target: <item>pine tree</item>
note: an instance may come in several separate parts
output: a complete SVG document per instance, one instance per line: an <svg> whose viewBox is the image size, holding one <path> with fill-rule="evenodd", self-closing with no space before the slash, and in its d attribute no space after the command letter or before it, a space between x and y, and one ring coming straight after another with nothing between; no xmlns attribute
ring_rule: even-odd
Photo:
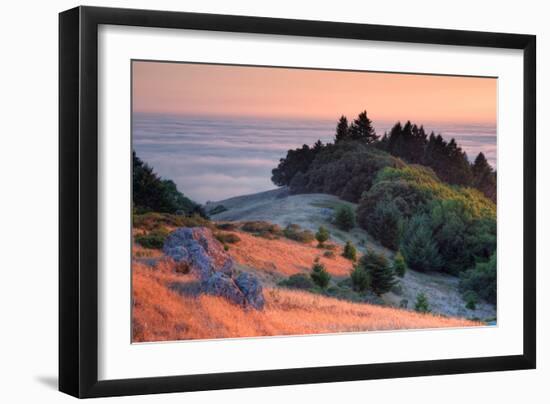
<svg viewBox="0 0 550 404"><path fill-rule="evenodd" d="M314 262L310 276L314 283L323 289L327 287L330 282L331 276L326 270L325 266L321 263L320 263L318 257Z"/></svg>
<svg viewBox="0 0 550 404"><path fill-rule="evenodd" d="M347 119L343 114L340 118L336 128L335 143L346 140L349 138L349 130L348 121Z"/></svg>
<svg viewBox="0 0 550 404"><path fill-rule="evenodd" d="M350 276L354 290L361 292L365 290L369 287L369 278L368 274L363 267L359 266L360 265L355 265L353 270Z"/></svg>
<svg viewBox="0 0 550 404"><path fill-rule="evenodd" d="M357 257L357 252L356 248L351 241L347 241L344 247L343 251L342 256L352 261L356 261Z"/></svg>
<svg viewBox="0 0 550 404"><path fill-rule="evenodd" d="M440 269L442 264L442 260L437 247L433 239L432 231L430 225L430 221L428 217L424 215L416 215L410 219L402 238L401 251L405 259L408 266L413 269L420 271L435 271Z"/></svg>
<svg viewBox="0 0 550 404"><path fill-rule="evenodd" d="M375 253L374 251L368 251L367 254L362 257L359 262L359 266L367 273L370 285L370 289L379 296L390 291L392 287L397 283L394 277L394 273L387 260L383 255Z"/></svg>
<svg viewBox="0 0 550 404"><path fill-rule="evenodd" d="M357 119L355 119L353 123L349 128L349 138L353 140L358 140L363 141L366 143L371 143L375 142L378 138L372 125L372 121L368 118L366 110L359 114Z"/></svg>
<svg viewBox="0 0 550 404"><path fill-rule="evenodd" d="M405 274L406 270L406 264L403 255L398 251L395 256L394 258L393 269L397 277L403 278Z"/></svg>
<svg viewBox="0 0 550 404"><path fill-rule="evenodd" d="M417 296L415 304L415 310L418 312L424 313L428 313L431 311L429 305L428 299L424 293L419 293Z"/></svg>
<svg viewBox="0 0 550 404"><path fill-rule="evenodd" d="M481 151L476 158L472 167L472 177L473 175L472 184L473 186L485 194L486 196L496 202L496 175L494 171L487 161L484 154Z"/></svg>

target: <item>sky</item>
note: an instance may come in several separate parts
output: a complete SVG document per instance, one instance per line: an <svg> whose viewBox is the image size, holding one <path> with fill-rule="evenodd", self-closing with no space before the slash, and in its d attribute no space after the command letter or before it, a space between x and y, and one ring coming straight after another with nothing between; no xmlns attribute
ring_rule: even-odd
<svg viewBox="0 0 550 404"><path fill-rule="evenodd" d="M176 182L179 190L197 202L218 201L234 196L249 194L276 188L270 180L272 170L288 150L320 140L327 143L333 140L337 119L344 113L351 121L361 110L366 110L380 136L396 122L409 120L424 125L428 133L433 130L448 140L455 138L472 160L481 150L496 169L496 119L497 79L491 79L418 75L336 71L151 62L133 62L133 146L139 157L152 166L158 174Z"/></svg>
<svg viewBox="0 0 550 404"><path fill-rule="evenodd" d="M372 120L404 120L454 123L495 124L497 109L497 80L493 78L484 78L322 70L277 68L133 61L133 111L182 115L271 118L333 119L343 114L351 118L366 108Z"/></svg>

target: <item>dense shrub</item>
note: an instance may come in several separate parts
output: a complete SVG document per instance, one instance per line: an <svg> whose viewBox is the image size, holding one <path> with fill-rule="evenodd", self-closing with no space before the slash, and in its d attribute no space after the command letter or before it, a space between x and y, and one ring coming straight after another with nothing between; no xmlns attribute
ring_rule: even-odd
<svg viewBox="0 0 550 404"><path fill-rule="evenodd" d="M334 258L335 256L335 255L334 251L332 251L328 250L323 253L323 255L324 257L329 258Z"/></svg>
<svg viewBox="0 0 550 404"><path fill-rule="evenodd" d="M475 310L478 301L478 297L476 293L471 290L469 290L465 293L464 293L463 297L465 301L466 302L465 307L470 310Z"/></svg>
<svg viewBox="0 0 550 404"><path fill-rule="evenodd" d="M144 248L157 249L162 249L165 240L168 234L168 232L160 230L155 230L143 235L137 235L134 237L134 241L139 244Z"/></svg>
<svg viewBox="0 0 550 404"><path fill-rule="evenodd" d="M356 261L357 257L357 252L356 248L351 241L347 241L344 247L342 255L346 258L352 261Z"/></svg>
<svg viewBox="0 0 550 404"><path fill-rule="evenodd" d="M284 237L293 240L304 243L310 243L315 239L315 235L310 230L302 229L299 225L293 224L288 224L283 231Z"/></svg>
<svg viewBox="0 0 550 404"><path fill-rule="evenodd" d="M133 227L136 228L148 230L164 229L166 227L211 227L212 223L207 219L197 214L187 216L154 212L151 212L143 214L133 214Z"/></svg>
<svg viewBox="0 0 550 404"><path fill-rule="evenodd" d="M377 174L380 169L389 166L403 166L402 162L377 148L357 141L348 141L335 144L328 144L318 151L314 159L308 166L307 170L297 172L289 183L290 191L294 193L326 193L336 195L347 201L356 202L360 199L362 193L369 189Z"/></svg>
<svg viewBox="0 0 550 404"><path fill-rule="evenodd" d="M403 255L398 251L395 256L394 259L393 268L394 272L398 277L403 278L405 274L406 270L406 264Z"/></svg>
<svg viewBox="0 0 550 404"><path fill-rule="evenodd" d="M369 282L369 287L375 294L379 296L390 291L392 287L396 284L393 271L387 260L384 256L373 251L368 251L367 254L363 255L359 261L358 267L363 269L368 274Z"/></svg>
<svg viewBox="0 0 550 404"><path fill-rule="evenodd" d="M314 288L315 284L311 277L305 274L294 274L288 278L283 280L278 283L281 286L289 288L307 290Z"/></svg>
<svg viewBox="0 0 550 404"><path fill-rule="evenodd" d="M330 282L331 276L326 270L325 266L316 259L313 265L311 274L309 275L314 283L321 288L324 289L328 286L329 282Z"/></svg>
<svg viewBox="0 0 550 404"><path fill-rule="evenodd" d="M282 229L277 225L269 222L263 221L248 221L243 224L241 228L243 231L251 233L257 236L269 239L279 238L283 233Z"/></svg>
<svg viewBox="0 0 550 404"><path fill-rule="evenodd" d="M237 230L238 227L236 223L230 222L225 222L221 223L217 223L216 222L215 227L220 230L233 231Z"/></svg>
<svg viewBox="0 0 550 404"><path fill-rule="evenodd" d="M327 240L329 239L330 235L330 234L327 229L323 226L320 226L316 234L315 233L315 237L318 242L319 247L322 247Z"/></svg>
<svg viewBox="0 0 550 404"><path fill-rule="evenodd" d="M352 207L348 205L340 205L336 210L334 219L336 224L341 230L348 231L355 227L356 221L355 213Z"/></svg>
<svg viewBox="0 0 550 404"><path fill-rule="evenodd" d="M215 238L219 241L224 244L233 244L238 242L241 240L238 236L237 234L231 233L227 233L217 232L219 233L215 233Z"/></svg>
<svg viewBox="0 0 550 404"><path fill-rule="evenodd" d="M491 256L489 260L485 262L480 262L476 264L474 268L469 269L461 274L460 278L459 288L465 295L470 291L475 292L477 296L493 304L496 304L497 294L497 266L496 253Z"/></svg>
<svg viewBox="0 0 550 404"><path fill-rule="evenodd" d="M429 303L427 297L424 293L419 293L416 298L415 307L415 311L423 313L427 313L431 311L429 305Z"/></svg>

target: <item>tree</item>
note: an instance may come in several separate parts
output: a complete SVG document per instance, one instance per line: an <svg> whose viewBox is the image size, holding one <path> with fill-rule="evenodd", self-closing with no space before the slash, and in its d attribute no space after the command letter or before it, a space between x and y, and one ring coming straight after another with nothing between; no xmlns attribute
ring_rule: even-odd
<svg viewBox="0 0 550 404"><path fill-rule="evenodd" d="M459 288L465 296L470 291L474 292L478 296L493 304L496 304L497 282L497 272L496 274L497 264L496 253L494 253L487 262L480 262L476 264L474 268L469 269L461 274L460 278Z"/></svg>
<svg viewBox="0 0 550 404"><path fill-rule="evenodd" d="M431 311L430 309L428 300L426 296L423 292L422 292L417 295L415 305L415 309L417 312L424 313L428 313Z"/></svg>
<svg viewBox="0 0 550 404"><path fill-rule="evenodd" d="M402 226L402 215L399 209L396 205L394 201L384 201L386 202L377 204L373 211L368 216L366 221L367 223L365 227L374 237L378 239L383 246L394 250L398 250Z"/></svg>
<svg viewBox="0 0 550 404"><path fill-rule="evenodd" d="M398 277L403 278L405 274L406 270L406 264L403 255L398 251L395 256L394 259L393 268L394 272Z"/></svg>
<svg viewBox="0 0 550 404"><path fill-rule="evenodd" d="M442 265L442 261L438 251L437 245L433 241L429 218L425 215L421 214L412 217L406 227L401 245L401 251L405 259L408 266L413 269L420 271L435 271L440 269Z"/></svg>
<svg viewBox="0 0 550 404"><path fill-rule="evenodd" d="M292 150L288 150L287 155L285 158L280 159L278 166L272 170L272 175L271 179L274 184L278 186L282 186L289 185L295 175L300 172L305 173L316 156L325 147L319 140L312 148L305 144L300 148Z"/></svg>
<svg viewBox="0 0 550 404"><path fill-rule="evenodd" d="M387 260L384 255L375 253L374 251L368 251L366 255L362 256L359 262L359 267L363 269L368 275L370 289L379 296L390 291L393 286L397 283L394 277L394 273Z"/></svg>
<svg viewBox="0 0 550 404"><path fill-rule="evenodd" d="M360 265L355 265L353 270L351 273L351 279L354 290L361 292L369 288L369 278L368 274L363 267L359 266Z"/></svg>
<svg viewBox="0 0 550 404"><path fill-rule="evenodd" d="M319 244L317 245L320 247L322 247L327 240L329 239L330 235L330 233L328 231L324 226L320 226L315 236Z"/></svg>
<svg viewBox="0 0 550 404"><path fill-rule="evenodd" d="M337 209L335 215L335 222L338 227L344 231L348 231L355 227L356 223L356 219L354 210L348 205L340 205Z"/></svg>
<svg viewBox="0 0 550 404"><path fill-rule="evenodd" d="M349 139L363 141L366 143L371 143L375 142L378 138L372 125L372 121L368 118L366 110L359 114L357 119L354 120L352 125L349 128Z"/></svg>
<svg viewBox="0 0 550 404"><path fill-rule="evenodd" d="M344 247L343 251L342 256L352 261L356 261L357 257L357 252L356 248L351 241L347 241Z"/></svg>
<svg viewBox="0 0 550 404"><path fill-rule="evenodd" d="M496 201L496 174L492 168L487 161L485 156L481 151L476 158L472 167L472 177L473 175L472 185L476 188L482 192L489 198L494 201Z"/></svg>
<svg viewBox="0 0 550 404"><path fill-rule="evenodd" d="M159 177L148 164L144 163L133 150L132 157L133 162L132 179L132 197L134 210L139 213L155 212L190 215L197 213L204 217L206 216L202 207L179 192L176 185L173 181Z"/></svg>
<svg viewBox="0 0 550 404"><path fill-rule="evenodd" d="M349 130L348 121L347 119L343 114L340 118L336 128L335 143L346 140L349 138Z"/></svg>
<svg viewBox="0 0 550 404"><path fill-rule="evenodd" d="M326 270L325 266L321 263L317 257L314 262L310 276L314 283L323 289L327 287L330 281L331 277L329 273Z"/></svg>

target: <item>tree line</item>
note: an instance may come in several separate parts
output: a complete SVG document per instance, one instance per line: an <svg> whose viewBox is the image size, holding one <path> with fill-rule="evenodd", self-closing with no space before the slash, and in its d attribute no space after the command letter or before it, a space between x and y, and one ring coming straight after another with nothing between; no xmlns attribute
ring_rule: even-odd
<svg viewBox="0 0 550 404"><path fill-rule="evenodd" d="M290 186L293 179L298 173L306 173L318 155L329 147L351 142L357 144L370 145L412 164L419 164L432 168L439 178L445 182L455 185L468 186L478 189L487 197L496 203L496 172L489 164L484 154L480 152L472 164L468 160L467 156L454 139L447 141L439 134L432 132L428 135L422 125L419 126L408 121L403 125L398 121L390 131L379 138L366 111L362 111L350 124L345 116L341 116L336 126L336 131L333 144L324 144L318 141L311 147L304 145L300 148L288 151L286 157L280 160L278 167L272 170L272 181L279 186ZM303 181L296 181L295 186L299 192L308 191L303 189ZM355 196L356 201L360 194ZM349 196L345 199L351 200Z"/></svg>
<svg viewBox="0 0 550 404"><path fill-rule="evenodd" d="M167 179L163 179L154 172L153 168L139 158L133 150L132 155L132 193L133 209L134 213L141 214L149 212L154 212L187 215L198 214L204 218L206 215L201 205L196 203L182 194L177 188L176 184L171 180Z"/></svg>

